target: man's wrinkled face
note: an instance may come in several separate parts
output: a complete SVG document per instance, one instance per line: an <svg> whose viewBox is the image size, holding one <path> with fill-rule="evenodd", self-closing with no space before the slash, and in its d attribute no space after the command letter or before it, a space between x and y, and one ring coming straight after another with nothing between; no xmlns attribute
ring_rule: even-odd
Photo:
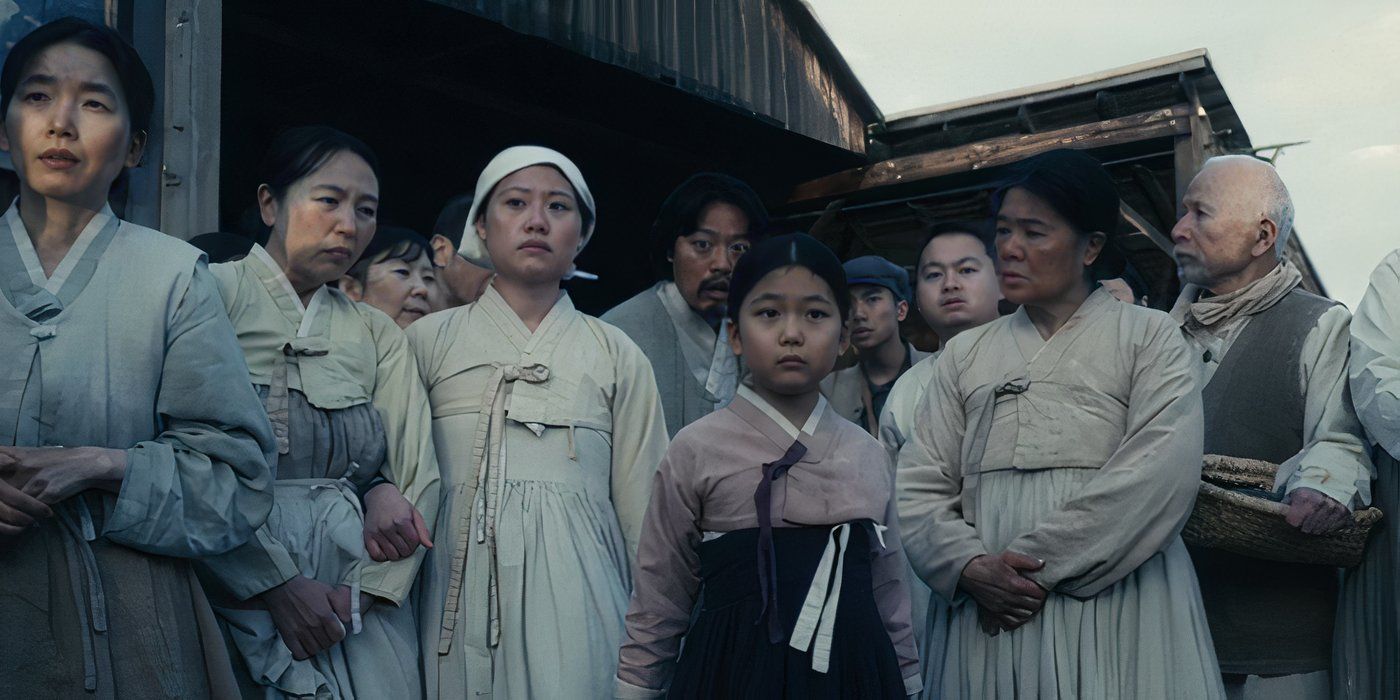
<svg viewBox="0 0 1400 700"><path fill-rule="evenodd" d="M724 315L728 297L730 277L738 260L750 247L749 219L739 208L724 202L713 202L702 210L694 230L685 232L675 240L670 256L674 280L682 296L691 309L708 318L719 318Z"/></svg>
<svg viewBox="0 0 1400 700"><path fill-rule="evenodd" d="M1253 175L1236 163L1208 163L1192 181L1183 199L1185 213L1172 230L1173 252L1185 281L1210 289L1219 282L1241 272L1262 254L1270 254L1274 239L1261 240L1259 225L1264 207L1258 187L1252 187Z"/></svg>

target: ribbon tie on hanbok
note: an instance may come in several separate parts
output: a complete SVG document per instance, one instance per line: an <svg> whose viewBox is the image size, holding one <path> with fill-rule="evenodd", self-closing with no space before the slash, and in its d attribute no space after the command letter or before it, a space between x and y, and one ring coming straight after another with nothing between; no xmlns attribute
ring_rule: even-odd
<svg viewBox="0 0 1400 700"><path fill-rule="evenodd" d="M963 470L962 503L964 521L975 525L978 491L980 484L980 476L983 470L982 462L985 454L993 423L997 401L1004 396L1015 396L1025 393L1030 387L1030 380L1023 377L1009 379L987 391L973 429L974 440L969 453L969 459Z"/></svg>
<svg viewBox="0 0 1400 700"><path fill-rule="evenodd" d="M16 310L35 322L42 323L53 318L64 310L64 304L57 296L44 289L34 289L31 293L16 289Z"/></svg>
<svg viewBox="0 0 1400 700"><path fill-rule="evenodd" d="M776 644L783 640L783 631L777 608L777 573L772 528L771 503L772 483L781 477L806 454L808 448L799 441L795 441L778 461L762 464L762 477L754 496L759 528L757 550L757 565L762 605L756 624L761 624L766 614L770 642Z"/></svg>
<svg viewBox="0 0 1400 700"><path fill-rule="evenodd" d="M56 505L54 510L64 534L62 540L68 565L71 592L78 605L78 615L84 665L84 686L87 691L97 691L99 644L105 645L107 626L107 610L105 592L95 554L91 545L98 537L85 494Z"/></svg>
<svg viewBox="0 0 1400 700"><path fill-rule="evenodd" d="M298 338L293 342L285 343L282 349L283 355L280 362L276 363L265 406L278 448L278 454L285 455L290 452L289 426L290 422L289 405L289 366L300 357L321 357L329 354L329 347L323 339Z"/></svg>
<svg viewBox="0 0 1400 700"><path fill-rule="evenodd" d="M496 535L496 518L504 483L505 442L504 437L507 386L517 381L540 385L550 379L550 369L542 363L510 364L494 363L495 370L487 383L481 404L486 416L478 424L473 444L472 461L477 465L476 490L472 508L475 539L478 544L486 544L489 555L488 594L489 615L488 644L492 647L498 646L500 637L500 608L498 590ZM468 543L469 533L459 532L453 557L440 637L439 653L447 653L454 632Z"/></svg>
<svg viewBox="0 0 1400 700"><path fill-rule="evenodd" d="M834 636L834 627L844 579L844 558L847 551L852 523L843 523L832 528L828 536L828 540L795 624L789 646L800 651L812 650L812 669L819 673L828 673ZM884 549L883 527L872 523L872 530Z"/></svg>

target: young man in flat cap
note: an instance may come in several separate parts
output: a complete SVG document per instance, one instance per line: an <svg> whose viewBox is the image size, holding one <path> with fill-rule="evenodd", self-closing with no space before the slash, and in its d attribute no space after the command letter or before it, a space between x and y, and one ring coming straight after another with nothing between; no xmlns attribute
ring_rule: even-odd
<svg viewBox="0 0 1400 700"><path fill-rule="evenodd" d="M908 274L903 268L879 256L864 256L846 262L844 266L851 294L850 341L857 353L857 364L833 373L821 384L823 392L837 413L865 428L873 435L879 436L878 420L887 398L897 379L915 363L928 356L903 340L898 324L908 315L911 292Z"/></svg>

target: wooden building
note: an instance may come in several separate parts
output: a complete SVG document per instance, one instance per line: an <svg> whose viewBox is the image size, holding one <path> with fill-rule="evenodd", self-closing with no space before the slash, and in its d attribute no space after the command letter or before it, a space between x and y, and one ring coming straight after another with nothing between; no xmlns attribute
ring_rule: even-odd
<svg viewBox="0 0 1400 700"><path fill-rule="evenodd" d="M1206 158L1222 154L1256 152L1205 50L1196 50L1087 76L895 115L868 128L868 163L795 186L783 208L794 226L813 230L845 258L876 253L912 268L918 255L922 224L930 221L990 217L990 197L1011 164L1055 148L1085 149L1108 167L1123 199L1120 227L1131 263L1149 283L1151 305L1169 309L1180 289L1168 235L1181 212L1180 197ZM1295 234L1286 251L1303 273L1305 287L1320 294L1324 291Z"/></svg>
<svg viewBox="0 0 1400 700"><path fill-rule="evenodd" d="M695 171L718 170L749 180L789 227L813 231L845 257L875 252L912 267L923 221L988 215L988 196L1008 164L1053 147L1084 148L1107 164L1124 195L1123 221L1133 264L1149 282L1153 305L1168 305L1178 286L1168 238L1182 191L1205 158L1218 153L1253 153L1254 147L1204 49L1082 77L887 117L875 106L804 2L797 0L576 0L567 4L542 0L301 0L297 2L103 1L108 19L128 34L151 66L159 91L153 147L131 180L125 216L181 237L246 227L254 201L257 164L269 140L285 126L324 122L360 136L383 160L382 218L427 232L447 199L473 189L476 176L493 154L510 145L532 142L557 148L579 163L599 203L597 235L578 263L602 279L568 283L580 308L598 313L650 284L646 239L658 206L672 188ZM1288 249L1312 291L1323 291L1295 235Z"/></svg>

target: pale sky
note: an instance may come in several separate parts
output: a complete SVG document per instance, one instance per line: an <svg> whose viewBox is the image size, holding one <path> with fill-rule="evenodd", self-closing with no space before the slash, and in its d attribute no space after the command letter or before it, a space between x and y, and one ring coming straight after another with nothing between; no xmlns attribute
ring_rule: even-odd
<svg viewBox="0 0 1400 700"><path fill-rule="evenodd" d="M1208 49L1217 74L1256 146L1306 140L1311 143L1287 149L1276 163L1294 198L1298 235L1331 295L1354 309L1365 290L1370 273L1385 254L1400 246L1400 2L1371 0L1338 2L1182 0L1148 3L1137 0L1053 2L990 0L952 2L924 0L807 0L882 112L888 114L1087 74L1197 48Z"/></svg>

